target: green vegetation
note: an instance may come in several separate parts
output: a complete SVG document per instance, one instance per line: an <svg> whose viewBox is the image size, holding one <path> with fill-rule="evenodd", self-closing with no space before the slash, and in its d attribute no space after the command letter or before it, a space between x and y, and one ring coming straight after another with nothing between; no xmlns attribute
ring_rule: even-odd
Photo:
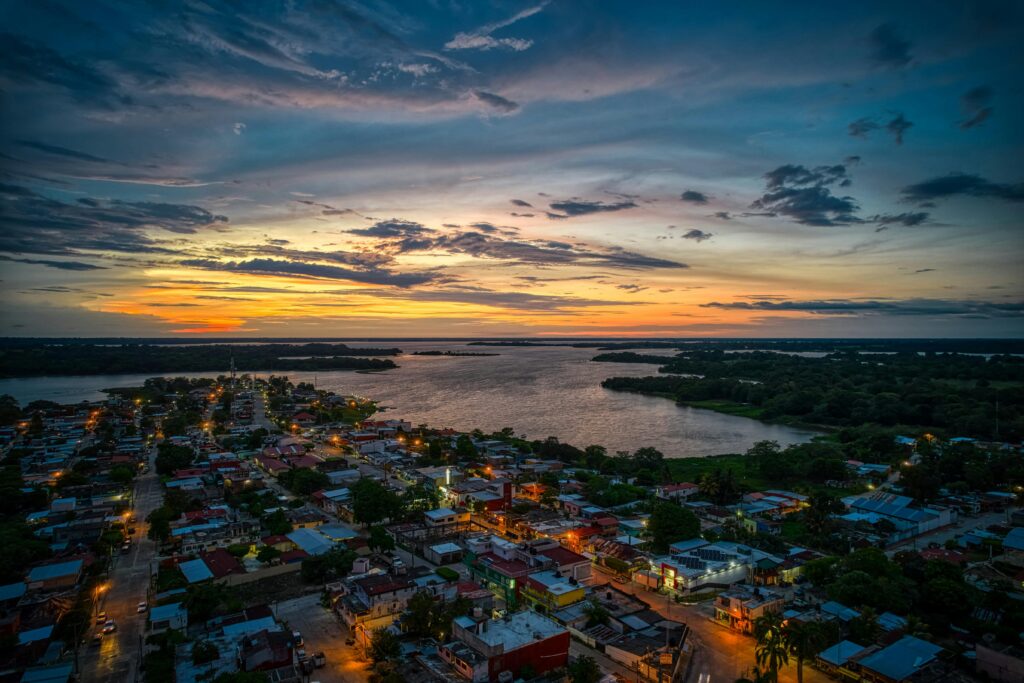
<svg viewBox="0 0 1024 683"><path fill-rule="evenodd" d="M398 367L392 360L378 357L399 355L402 350L395 348L351 348L344 344L287 344L243 345L207 344L200 347L141 344L124 344L118 345L30 343L0 347L0 377L19 377L49 375L84 375L140 373L214 372L228 367L233 359L237 368L242 371L283 370L382 370Z"/></svg>
<svg viewBox="0 0 1024 683"><path fill-rule="evenodd" d="M168 475L173 474L175 470L188 468L193 462L195 458L195 452L191 447L175 445L169 442L163 442L158 445L155 463L157 473L161 475Z"/></svg>
<svg viewBox="0 0 1024 683"><path fill-rule="evenodd" d="M307 495L325 488L329 485L330 481L327 475L317 470L301 468L283 471L277 480L290 491L299 495Z"/></svg>
<svg viewBox="0 0 1024 683"><path fill-rule="evenodd" d="M321 555L308 558L302 561L301 575L304 582L310 584L323 583L346 575L351 569L356 556L355 552L345 549L335 548Z"/></svg>
<svg viewBox="0 0 1024 683"><path fill-rule="evenodd" d="M459 598L453 601L435 600L428 592L420 591L411 597L407 606L402 623L405 630L410 636L424 638L430 637L437 638L440 643L445 641L451 629L451 623L453 619L461 615L467 614L471 606L471 602L465 598Z"/></svg>
<svg viewBox="0 0 1024 683"><path fill-rule="evenodd" d="M671 544L679 541L699 537L701 528L699 520L691 511L671 502L656 502L654 506L647 525L652 550L656 553L663 554L667 552Z"/></svg>
<svg viewBox="0 0 1024 683"><path fill-rule="evenodd" d="M597 663L593 658L584 655L576 658L568 667L568 673L571 683L597 683L602 677L602 671Z"/></svg>
<svg viewBox="0 0 1024 683"><path fill-rule="evenodd" d="M372 632L370 644L368 651L369 656L374 663L382 662L392 660L398 658L401 653L401 644L397 635L385 628L378 628Z"/></svg>
<svg viewBox="0 0 1024 683"><path fill-rule="evenodd" d="M352 510L355 521L367 525L379 523L385 520L398 518L402 510L402 498L373 479L365 478L359 480L350 487L352 499Z"/></svg>
<svg viewBox="0 0 1024 683"><path fill-rule="evenodd" d="M862 355L854 352L838 352L819 357L794 356L768 352L730 353L720 350L689 351L667 361L659 369L663 376L609 378L601 384L609 389L673 397L678 402L766 420L843 427L870 425L943 430L951 434L990 439L1018 440L1024 435L1024 359L1017 357L902 353Z"/></svg>

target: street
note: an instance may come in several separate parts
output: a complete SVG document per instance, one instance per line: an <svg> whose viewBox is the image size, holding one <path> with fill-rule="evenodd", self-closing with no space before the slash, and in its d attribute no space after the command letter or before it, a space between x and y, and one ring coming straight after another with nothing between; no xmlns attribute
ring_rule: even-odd
<svg viewBox="0 0 1024 683"><path fill-rule="evenodd" d="M147 524L145 518L162 503L163 495L159 479L155 472L154 449L149 456L149 472L138 477L135 484L134 499L135 532L129 553L115 555L107 583L108 588L100 595L99 610L107 612L107 618L115 621L118 630L104 636L99 647L91 644L83 646L80 657L82 681L116 683L134 681L141 660L141 644L144 639L147 614L137 612L137 603L148 600L150 565L155 555L155 544L146 537ZM93 633L98 632L103 626L93 623Z"/></svg>

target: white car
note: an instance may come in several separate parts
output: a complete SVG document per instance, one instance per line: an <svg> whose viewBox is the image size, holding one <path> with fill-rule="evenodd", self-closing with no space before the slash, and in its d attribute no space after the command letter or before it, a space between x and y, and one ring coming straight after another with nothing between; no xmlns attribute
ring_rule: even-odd
<svg viewBox="0 0 1024 683"><path fill-rule="evenodd" d="M137 613L142 613L147 611L148 607L147 601L143 601L138 603L137 608Z"/></svg>
<svg viewBox="0 0 1024 683"><path fill-rule="evenodd" d="M106 634L112 633L117 630L116 623L112 620L107 620L103 627L102 632Z"/></svg>

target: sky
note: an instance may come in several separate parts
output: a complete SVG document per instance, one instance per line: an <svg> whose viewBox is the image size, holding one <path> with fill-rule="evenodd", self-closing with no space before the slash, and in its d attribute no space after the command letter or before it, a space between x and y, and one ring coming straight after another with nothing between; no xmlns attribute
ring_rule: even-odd
<svg viewBox="0 0 1024 683"><path fill-rule="evenodd" d="M1016 2L751 3L422 0L405 3L334 0L275 2L131 2L38 0L0 4L3 37L0 55L0 336L433 337L1024 337L1023 128L1024 6Z"/></svg>

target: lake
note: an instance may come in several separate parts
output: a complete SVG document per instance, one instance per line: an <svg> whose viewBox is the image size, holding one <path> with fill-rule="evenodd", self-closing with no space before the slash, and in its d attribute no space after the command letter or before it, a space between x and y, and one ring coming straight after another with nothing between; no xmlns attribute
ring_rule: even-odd
<svg viewBox="0 0 1024 683"><path fill-rule="evenodd" d="M598 350L566 347L483 347L454 342L391 342L367 341L351 345L397 346L405 351L443 350L497 353L486 357L421 356L406 355L395 358L400 368L378 373L356 373L347 371L285 372L293 381L315 381L317 388L369 397L387 408L383 415L406 418L415 424L490 432L511 426L521 436L537 440L552 436L582 448L593 443L605 446L611 453L652 445L669 457L692 457L745 451L756 441L770 439L785 445L810 440L813 432L678 405L667 399L610 391L599 386L603 379L613 376L643 376L655 374L656 365L591 362ZM105 398L100 389L140 385L150 374L128 375L20 378L0 380L0 394L11 394L23 404L40 398L65 403ZM644 353L673 354L671 350L640 350ZM196 372L195 376L215 376Z"/></svg>

